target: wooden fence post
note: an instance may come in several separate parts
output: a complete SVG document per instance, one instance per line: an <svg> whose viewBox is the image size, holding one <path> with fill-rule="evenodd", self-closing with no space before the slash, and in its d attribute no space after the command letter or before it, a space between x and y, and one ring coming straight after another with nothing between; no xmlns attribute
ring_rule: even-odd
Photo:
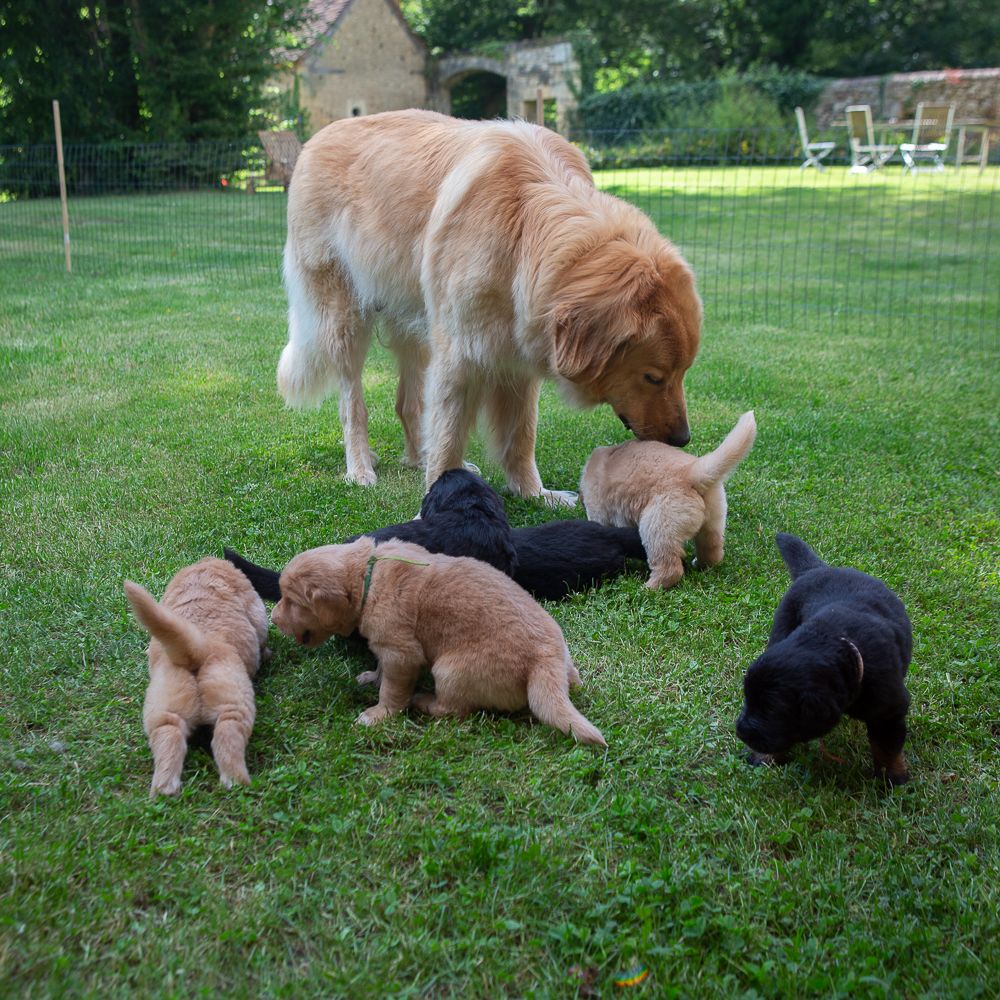
<svg viewBox="0 0 1000 1000"><path fill-rule="evenodd" d="M57 155L64 241L65 261L66 271L71 274L71 256L67 196L60 113L58 100L53 100L53 109Z"/></svg>

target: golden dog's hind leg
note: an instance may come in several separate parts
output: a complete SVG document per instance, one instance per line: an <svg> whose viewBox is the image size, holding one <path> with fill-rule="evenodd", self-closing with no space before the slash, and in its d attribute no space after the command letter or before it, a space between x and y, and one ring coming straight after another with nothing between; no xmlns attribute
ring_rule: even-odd
<svg viewBox="0 0 1000 1000"><path fill-rule="evenodd" d="M371 486L376 480L368 439L368 416L363 397L361 373L371 338L370 319L363 315L348 282L333 264L311 269L299 261L297 251L290 238L285 250L284 276L289 305L289 339L279 361L277 376L279 389L287 404L294 407L319 405L336 384L340 394L339 415L343 430L347 470L345 480Z"/></svg>
<svg viewBox="0 0 1000 1000"><path fill-rule="evenodd" d="M359 329L355 337L344 345L346 351L341 355L339 416L343 430L346 465L345 481L365 486L373 485L377 478L374 469L375 460L370 450L368 427L368 412L365 404L361 374L370 339L370 331Z"/></svg>
<svg viewBox="0 0 1000 1000"><path fill-rule="evenodd" d="M498 459L505 472L508 488L516 495L542 497L549 506L574 506L579 499L576 492L551 490L544 487L535 461L538 404L542 381L535 378L512 376L491 386L486 397L487 414Z"/></svg>
<svg viewBox="0 0 1000 1000"><path fill-rule="evenodd" d="M156 715L147 725L148 739L154 762L154 770L150 790L150 797L155 798L158 794L175 795L181 790L181 773L187 749L187 739L191 729L186 720L172 712L163 712Z"/></svg>
<svg viewBox="0 0 1000 1000"><path fill-rule="evenodd" d="M405 443L402 461L405 466L418 467L423 464L422 427L424 380L430 354L425 344L393 334L387 322L390 348L397 358L399 379L397 388L396 411L403 430Z"/></svg>

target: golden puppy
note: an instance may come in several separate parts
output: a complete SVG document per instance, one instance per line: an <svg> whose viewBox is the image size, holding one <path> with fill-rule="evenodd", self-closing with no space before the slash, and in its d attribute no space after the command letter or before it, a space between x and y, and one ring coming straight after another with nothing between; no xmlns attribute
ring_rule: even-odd
<svg viewBox="0 0 1000 1000"><path fill-rule="evenodd" d="M190 734L197 725L214 725L212 749L223 786L251 783L245 763L245 751L255 719L255 701L251 680L266 655L267 612L245 576L229 562L209 557L181 570L170 582L159 604L144 588L127 580L123 587L137 619L152 635L148 653L150 680L144 701L144 726L155 761L150 794L176 794L181 788L180 776Z"/></svg>
<svg viewBox="0 0 1000 1000"><path fill-rule="evenodd" d="M581 496L589 519L606 525L638 528L651 570L648 588L670 588L683 577L684 542L694 538L697 563L706 567L722 562L727 505L723 483L751 449L757 432L753 411L744 414L717 450L699 459L671 446L653 442L632 442L594 449L582 473Z"/></svg>
<svg viewBox="0 0 1000 1000"><path fill-rule="evenodd" d="M289 338L278 365L278 387L289 406L317 405L333 390L339 391L348 480L370 486L375 481L361 377L375 316L381 317L384 340L399 358L397 409L406 436L405 462L425 465L428 488L447 469L461 466L470 429L483 409L511 491L573 504L576 494L544 490L534 459L540 381L550 377L574 406L610 405L637 437L682 446L690 439L682 381L698 350L702 312L692 273L679 252L636 207L596 189L583 154L552 131L521 121L467 122L427 111L410 110L336 121L314 135L301 151L290 186L284 275L289 304Z"/></svg>
<svg viewBox="0 0 1000 1000"><path fill-rule="evenodd" d="M281 599L272 610L272 620L279 630L314 648L331 636L360 631L378 660L378 671L359 675L359 682L380 682L378 703L361 714L357 721L369 726L405 709L411 701L420 710L436 716L463 716L480 709L514 712L528 707L537 718L583 743L607 746L601 734L570 702L568 690L580 681L559 626L527 593L503 573L475 559L432 554L415 544L393 541L377 545L367 537L346 545L330 545L303 552L288 563L280 576ZM431 668L436 693L412 696L423 667Z"/></svg>

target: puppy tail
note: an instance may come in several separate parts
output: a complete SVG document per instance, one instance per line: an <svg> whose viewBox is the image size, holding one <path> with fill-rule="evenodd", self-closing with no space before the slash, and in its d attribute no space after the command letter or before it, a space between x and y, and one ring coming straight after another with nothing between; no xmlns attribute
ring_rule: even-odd
<svg viewBox="0 0 1000 1000"><path fill-rule="evenodd" d="M245 575L258 595L263 599L273 602L281 601L281 594L279 582L280 573L255 564L247 560L234 551L228 548L224 548L224 557Z"/></svg>
<svg viewBox="0 0 1000 1000"><path fill-rule="evenodd" d="M637 528L617 528L608 530L614 530L626 558L646 561L647 556Z"/></svg>
<svg viewBox="0 0 1000 1000"><path fill-rule="evenodd" d="M756 434L756 424L753 410L742 415L736 425L717 449L695 461L689 471L690 482L695 489L701 492L712 486L725 481L749 452L755 440Z"/></svg>
<svg viewBox="0 0 1000 1000"><path fill-rule="evenodd" d="M572 735L578 742L607 748L607 744L600 731L579 712L569 699L567 675L566 670L560 670L557 678L552 670L536 669L532 673L527 685L527 699L530 710L539 720L568 735Z"/></svg>
<svg viewBox="0 0 1000 1000"><path fill-rule="evenodd" d="M796 536L786 533L778 533L776 537L777 546L793 580L809 570L822 567L827 565L806 543Z"/></svg>
<svg viewBox="0 0 1000 1000"><path fill-rule="evenodd" d="M124 581L124 588L136 618L161 645L172 663L176 666L193 671L198 669L209 653L209 642L197 627L181 618L158 603L146 589L130 581Z"/></svg>

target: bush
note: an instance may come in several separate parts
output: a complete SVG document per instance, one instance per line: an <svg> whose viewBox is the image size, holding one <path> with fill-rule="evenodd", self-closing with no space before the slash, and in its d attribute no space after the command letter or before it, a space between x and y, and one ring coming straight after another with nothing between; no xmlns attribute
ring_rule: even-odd
<svg viewBox="0 0 1000 1000"><path fill-rule="evenodd" d="M825 79L800 72L788 72L773 68L761 68L741 75L730 75L709 80L666 83L657 82L637 84L612 92L590 94L580 101L573 123L575 131L608 135L708 125L707 113L725 117L726 108L752 116L739 122L739 127L774 127L790 117L795 106L811 107L827 83Z"/></svg>

